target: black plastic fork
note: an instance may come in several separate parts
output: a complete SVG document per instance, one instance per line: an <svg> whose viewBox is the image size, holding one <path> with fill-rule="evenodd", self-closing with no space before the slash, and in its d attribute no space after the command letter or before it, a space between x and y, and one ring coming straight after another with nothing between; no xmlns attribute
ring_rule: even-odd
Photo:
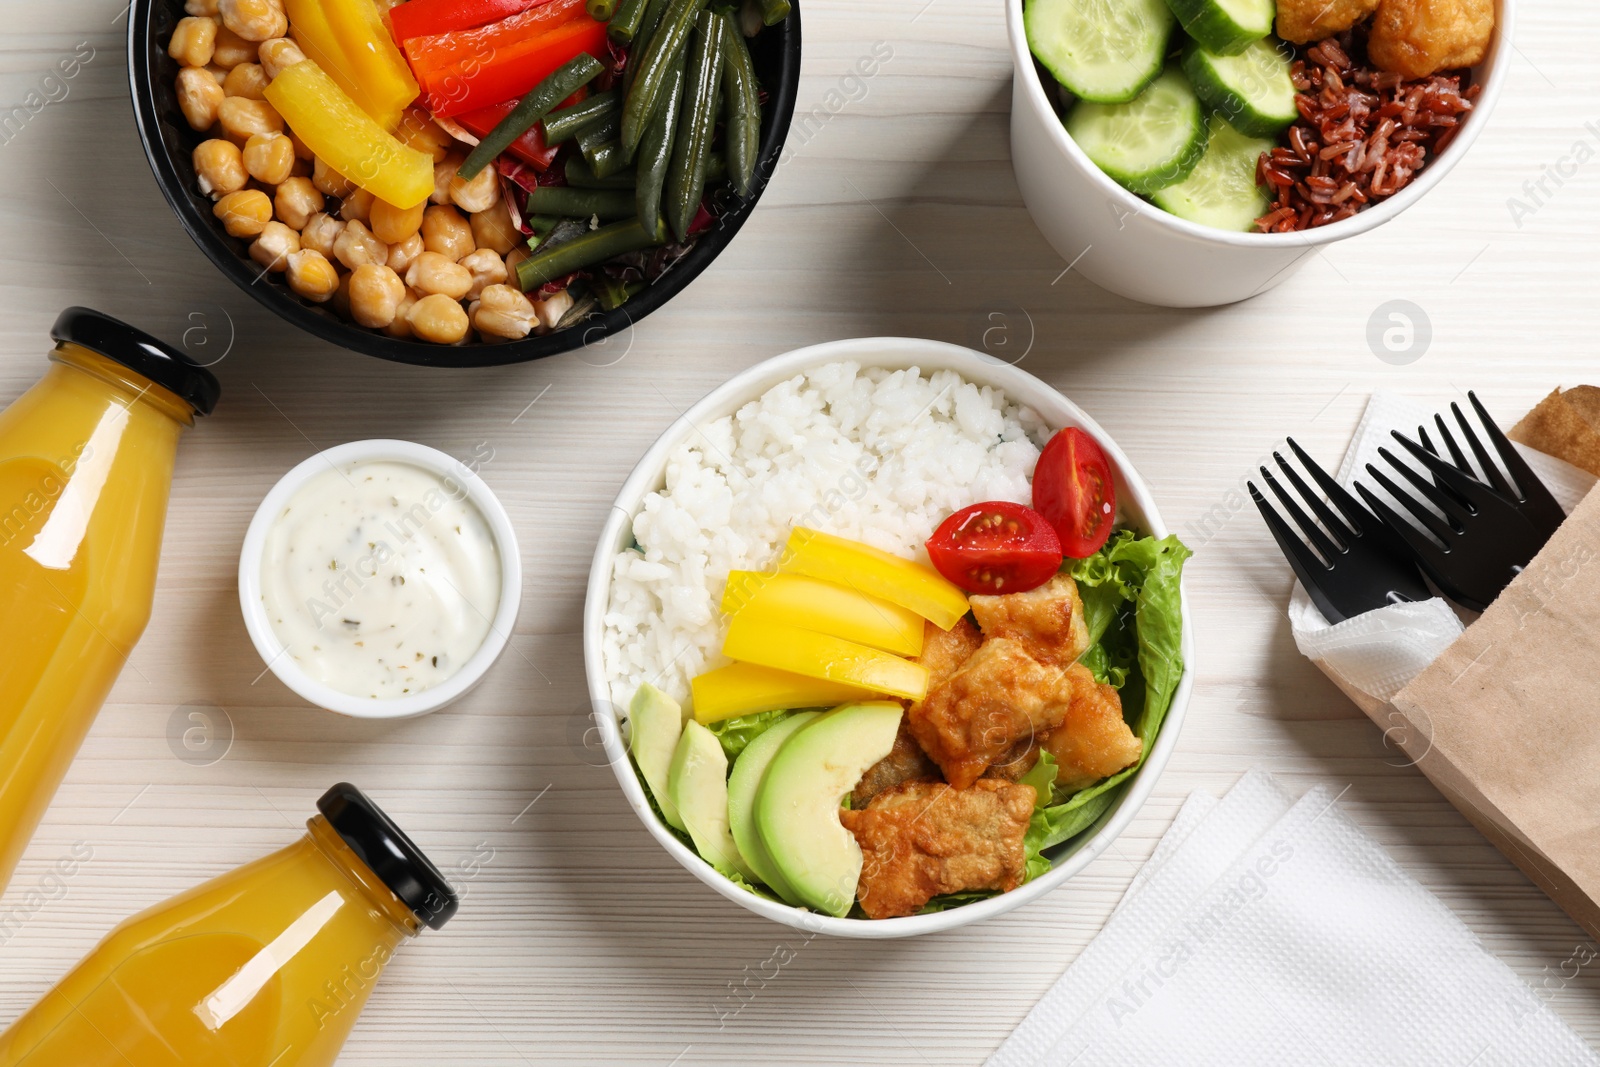
<svg viewBox="0 0 1600 1067"><path fill-rule="evenodd" d="M1411 485L1414 497L1375 465L1368 463L1365 471L1417 520L1411 523L1360 483L1355 486L1369 507L1402 539L1427 577L1452 600L1475 611L1483 611L1531 560L1550 535L1535 528L1522 513L1519 503L1395 430L1391 436L1431 477L1418 472L1385 447L1377 453ZM1418 495L1438 512L1417 499Z"/></svg>
<svg viewBox="0 0 1600 1067"><path fill-rule="evenodd" d="M1474 393L1470 391L1466 394L1506 471L1513 481L1508 481L1497 464L1492 461L1458 404L1452 402L1451 409L1457 422L1490 486L1517 505L1519 511L1535 529L1551 536L1565 519L1565 513L1554 497L1491 418ZM1464 473L1475 476L1475 472L1453 436L1442 415L1435 414L1436 430L1449 451L1453 464ZM1424 428L1418 427L1422 444L1431 452L1438 454Z"/></svg>
<svg viewBox="0 0 1600 1067"><path fill-rule="evenodd" d="M1272 454L1278 466L1322 526L1318 526L1264 465L1258 469L1264 481L1304 534L1302 539L1271 506L1253 482L1247 482L1248 491L1282 551L1311 598L1329 622L1335 623L1392 603L1426 600L1431 595L1418 573L1404 542L1323 470L1290 438L1287 442L1290 449L1342 516L1336 514L1277 451Z"/></svg>

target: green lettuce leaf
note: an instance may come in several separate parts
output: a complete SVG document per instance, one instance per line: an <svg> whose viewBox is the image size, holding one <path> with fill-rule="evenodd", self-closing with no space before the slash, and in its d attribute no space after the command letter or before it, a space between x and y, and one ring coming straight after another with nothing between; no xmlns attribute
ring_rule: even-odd
<svg viewBox="0 0 1600 1067"><path fill-rule="evenodd" d="M792 714L787 710L773 710L725 720L712 724L708 728L718 739L731 765L734 761L756 737Z"/></svg>

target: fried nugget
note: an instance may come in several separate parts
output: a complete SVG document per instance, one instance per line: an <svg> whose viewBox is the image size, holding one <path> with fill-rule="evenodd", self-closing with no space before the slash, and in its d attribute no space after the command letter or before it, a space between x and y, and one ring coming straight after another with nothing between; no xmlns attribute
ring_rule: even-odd
<svg viewBox="0 0 1600 1067"><path fill-rule="evenodd" d="M1277 36L1287 41L1303 44L1315 42L1344 31L1371 14L1378 6L1380 0L1278 0L1276 26Z"/></svg>
<svg viewBox="0 0 1600 1067"><path fill-rule="evenodd" d="M1368 43L1368 57L1381 70L1397 73L1409 79L1420 79L1439 71L1473 66L1482 61L1492 39L1495 23L1494 0L1380 0Z"/></svg>
<svg viewBox="0 0 1600 1067"><path fill-rule="evenodd" d="M1058 574L1047 583L1031 591L997 596L972 596L968 603L986 639L1005 638L1020 642L1031 656L1043 664L1064 667L1076 661L1089 645L1089 638L1081 600L1074 580L1068 574Z"/></svg>
<svg viewBox="0 0 1600 1067"><path fill-rule="evenodd" d="M1039 738L1028 738L1019 741L997 759L984 773L982 777L1000 779L1013 782L1018 781L1037 764L1041 748Z"/></svg>
<svg viewBox="0 0 1600 1067"><path fill-rule="evenodd" d="M1068 671L1072 688L1072 696L1064 721L1041 739L1042 747L1054 757L1058 765L1057 785L1069 790L1083 788L1134 764L1142 753L1142 742L1133 733L1123 718L1119 694L1114 687L1098 682L1086 667L1075 663Z"/></svg>
<svg viewBox="0 0 1600 1067"><path fill-rule="evenodd" d="M922 703L911 706L905 718L916 741L941 769L948 782L959 789L969 788L990 766L1005 757L1020 742L1029 742L1060 725L1067 716L1074 689L1067 670L1035 660L1021 643L1007 638L990 638L943 684L931 690Z"/></svg>
<svg viewBox="0 0 1600 1067"><path fill-rule="evenodd" d="M977 651L984 638L969 619L964 616L948 631L942 630L931 622L925 622L923 650L915 661L929 671L929 690L942 684L962 667L970 656Z"/></svg>
<svg viewBox="0 0 1600 1067"><path fill-rule="evenodd" d="M926 754L910 733L906 719L903 717L891 752L867 770L856 785L851 795L851 807L858 810L864 808L880 793L908 781L919 779L937 779L940 769Z"/></svg>
<svg viewBox="0 0 1600 1067"><path fill-rule="evenodd" d="M857 895L864 911L873 920L915 914L935 895L974 890L1011 890L1021 884L1025 875L1024 837L1035 803L1034 788L986 778L969 789L957 790L943 783L923 781L905 783L879 794L866 809L840 811L841 823L854 835L864 854Z"/></svg>

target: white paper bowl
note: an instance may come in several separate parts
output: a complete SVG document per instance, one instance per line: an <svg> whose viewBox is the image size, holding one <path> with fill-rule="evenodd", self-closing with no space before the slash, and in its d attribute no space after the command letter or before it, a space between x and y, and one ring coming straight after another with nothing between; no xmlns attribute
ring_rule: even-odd
<svg viewBox="0 0 1600 1067"><path fill-rule="evenodd" d="M629 759L617 716L626 709L613 710L602 657L604 618L610 598L613 558L631 542L631 523L645 495L663 487L668 455L699 426L732 413L778 383L824 364L852 360L864 366L955 371L971 382L1001 389L1013 400L1034 408L1052 428L1080 427L1100 441L1112 467L1119 503L1129 520L1157 537L1169 533L1146 486L1111 438L1077 406L1039 379L1006 363L968 349L933 341L903 338L868 338L834 342L805 348L765 361L739 374L695 404L654 442L624 483L603 529L591 569L584 613L585 670L597 731L627 801L650 833L685 868L722 895L761 916L805 931L864 938L892 938L949 930L1010 911L1053 890L1091 863L1134 818L1174 749L1190 694L1194 673L1192 628L1187 601L1183 608L1183 649L1185 672L1159 734L1141 770L1129 781L1119 802L1054 861L1053 870L1011 892L935 914L879 920L828 917L758 897L727 881L656 818Z"/></svg>
<svg viewBox="0 0 1600 1067"><path fill-rule="evenodd" d="M314 705L354 718L394 719L418 716L443 708L475 688L504 649L519 611L522 585L520 555L511 521L496 496L471 468L441 451L414 442L374 439L343 444L315 454L288 471L261 502L247 530L241 552L238 581L241 607L248 633L264 663L292 691ZM309 676L296 663L274 631L262 602L261 566L268 529L294 494L312 477L342 464L379 461L405 463L436 474L454 492L458 489L482 515L492 534L501 567L500 603L483 643L455 675L438 685L414 694L386 700L349 695Z"/></svg>
<svg viewBox="0 0 1600 1067"><path fill-rule="evenodd" d="M1484 88L1468 120L1450 145L1400 193L1344 221L1310 230L1278 235L1222 231L1180 219L1133 194L1106 176L1072 140L1051 102L1028 45L1022 17L1024 0L1005 0L1014 69L1010 138L1017 185L1037 227L1056 251L1080 273L1103 288L1141 302L1174 307L1214 306L1246 299L1280 283L1321 246L1366 233L1391 220L1432 190L1465 154L1484 127L1510 71L1516 0L1496 0L1497 28L1491 51L1473 73Z"/></svg>

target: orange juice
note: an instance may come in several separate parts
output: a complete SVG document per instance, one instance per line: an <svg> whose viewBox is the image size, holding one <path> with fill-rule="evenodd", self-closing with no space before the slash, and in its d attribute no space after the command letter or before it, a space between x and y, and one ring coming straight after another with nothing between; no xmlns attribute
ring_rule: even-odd
<svg viewBox="0 0 1600 1067"><path fill-rule="evenodd" d="M81 309L67 309L51 331L58 344L44 378L0 414L0 788L0 892L150 616L175 451L181 431L214 406L218 390L215 378L160 342L118 321Z"/></svg>
<svg viewBox="0 0 1600 1067"><path fill-rule="evenodd" d="M301 841L128 919L0 1038L0 1067L328 1067L332 1065L384 967L399 946L426 925L437 929L455 913L457 898L438 871L393 823L354 786L342 783L325 794Z"/></svg>

